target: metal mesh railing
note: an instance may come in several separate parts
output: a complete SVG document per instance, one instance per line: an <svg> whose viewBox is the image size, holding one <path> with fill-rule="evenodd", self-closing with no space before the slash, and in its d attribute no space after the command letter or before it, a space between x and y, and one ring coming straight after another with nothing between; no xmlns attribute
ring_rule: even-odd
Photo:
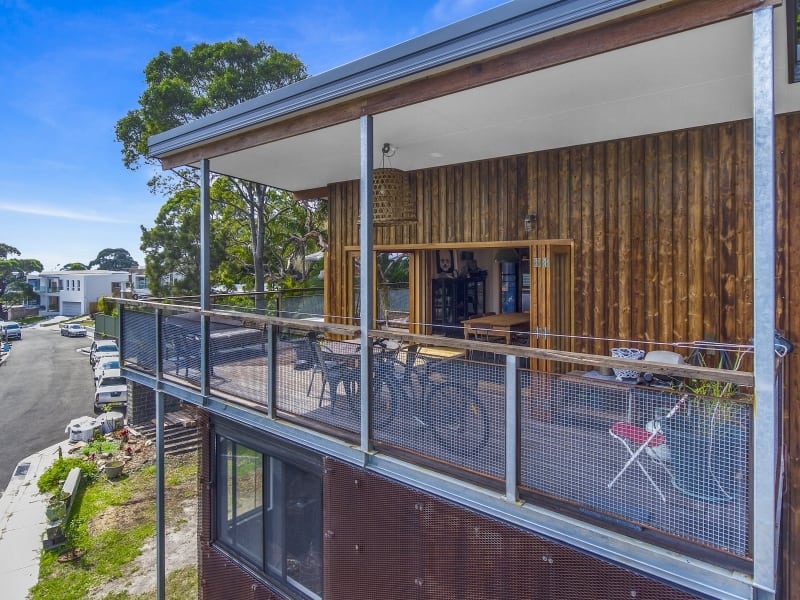
<svg viewBox="0 0 800 600"><path fill-rule="evenodd" d="M211 392L219 392L259 404L266 404L268 379L267 342L267 332L265 324L229 319L211 319L209 326L209 368Z"/></svg>
<svg viewBox="0 0 800 600"><path fill-rule="evenodd" d="M674 385L679 379L658 377L649 383L617 381L594 371L559 374L518 368L516 415L506 415L506 363L491 354L505 349L510 355L524 350L492 344L490 354L471 351L482 348L478 342L453 342L431 337L432 346L403 345L399 351L376 352L373 358L370 440L379 451L493 487L502 487L508 464L518 465L518 489L527 501L558 507L580 518L665 537L665 542L684 541L740 558L751 558L752 436L752 396L727 387L728 398L704 398ZM267 329L270 319L213 317L210 324L209 359L211 394L265 408L273 375L276 414L352 443L360 434L360 351L357 341L311 340L308 332L329 330L325 324L304 323L295 329L275 324L275 357L269 356ZM163 314L161 343L164 375L196 385L200 382L200 313L172 311ZM124 310L123 357L139 368L152 370L155 358L153 313ZM506 428L510 417L518 422L516 457L506 456Z"/></svg>
<svg viewBox="0 0 800 600"><path fill-rule="evenodd" d="M153 310L126 308L121 313L121 318L123 333L120 345L120 360L127 366L134 366L146 372L151 373L155 372L157 363L158 347L156 336L156 314Z"/></svg>
<svg viewBox="0 0 800 600"><path fill-rule="evenodd" d="M160 343L162 350L162 370L164 375L184 380L198 386L201 380L201 361L200 314L196 312L180 311L164 311L161 324L161 336Z"/></svg>
<svg viewBox="0 0 800 600"><path fill-rule="evenodd" d="M504 369L496 365L479 365L460 356L455 358L429 353L427 348L404 348L395 354L387 353L386 357L377 356L374 362L373 380L374 396L372 406L373 440L388 452L396 450L494 479L503 479L505 467Z"/></svg>
<svg viewBox="0 0 800 600"><path fill-rule="evenodd" d="M349 440L360 431L360 402L357 388L360 370L360 358L357 346L337 341L342 356L336 357L328 355L324 361L320 356L320 341L313 339L316 335L306 330L290 329L281 334L278 346L276 392L276 410L308 422L317 423L324 429L338 430Z"/></svg>
<svg viewBox="0 0 800 600"><path fill-rule="evenodd" d="M740 556L749 556L749 455L752 409L749 400L702 398L676 390L630 384L589 381L582 377L526 372L522 375L521 462L521 488L571 505L588 516L634 524Z"/></svg>

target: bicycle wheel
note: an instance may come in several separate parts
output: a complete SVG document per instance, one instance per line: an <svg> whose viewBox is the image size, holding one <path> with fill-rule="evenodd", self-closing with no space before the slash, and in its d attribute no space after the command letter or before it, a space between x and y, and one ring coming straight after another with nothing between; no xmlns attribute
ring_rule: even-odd
<svg viewBox="0 0 800 600"><path fill-rule="evenodd" d="M444 448L463 455L473 454L486 445L488 438L488 416L483 406L472 391L461 385L450 385L442 383L434 385L430 390L431 422L436 439Z"/></svg>

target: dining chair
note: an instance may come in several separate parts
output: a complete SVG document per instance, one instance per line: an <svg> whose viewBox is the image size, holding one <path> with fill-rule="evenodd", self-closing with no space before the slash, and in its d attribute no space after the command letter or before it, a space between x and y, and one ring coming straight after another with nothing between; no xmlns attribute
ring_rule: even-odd
<svg viewBox="0 0 800 600"><path fill-rule="evenodd" d="M334 409L340 385L344 387L345 394L347 398L354 396L358 381L360 377L360 372L358 368L348 365L346 360L325 348L319 337L315 335L311 340L313 362L312 377L307 394L309 394L313 383L314 371L318 369L322 377L322 382L319 399L319 406L322 406L326 385L329 392L331 408Z"/></svg>

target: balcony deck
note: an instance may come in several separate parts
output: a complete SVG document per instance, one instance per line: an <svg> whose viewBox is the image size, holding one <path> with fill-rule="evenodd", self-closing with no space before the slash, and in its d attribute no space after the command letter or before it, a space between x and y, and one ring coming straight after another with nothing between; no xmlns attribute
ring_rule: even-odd
<svg viewBox="0 0 800 600"><path fill-rule="evenodd" d="M665 415L686 393L665 386L624 383L575 372L567 374L545 373L519 368L518 372L517 435L518 494L527 502L553 508L577 518L691 554L709 556L719 564L745 564L752 558L749 520L752 476L750 456L752 409L750 396L713 403L689 397L695 420L709 407L714 439L704 443L686 436L667 439L671 459L660 465L647 451L638 458L653 481L633 462L610 488L609 484L631 456L622 443L608 432L614 422L629 422L643 428L658 415ZM440 361L435 388L424 388L425 383L387 379L379 362L373 363L373 379L392 383L393 416L387 424L373 411L372 443L378 451L494 489L504 490L506 463L506 365L464 357ZM357 397L349 402L343 384L332 396L312 358L304 330L283 330L271 357L264 327L245 321L218 319L210 329L209 383L211 395L266 412L269 378L274 375L276 416L337 437L346 443L357 443L360 430L360 404ZM162 356L162 378L194 388L200 385L199 321L183 321L175 331L175 318L163 317L159 352L145 340L153 337L155 314L126 310L123 325L123 357L126 367L153 373L155 356ZM424 426L420 404L447 406L466 393L485 411L489 435L471 445L468 438L445 445L430 425ZM698 483L688 483L680 468L700 472ZM357 353L350 359L353 370L359 367Z"/></svg>

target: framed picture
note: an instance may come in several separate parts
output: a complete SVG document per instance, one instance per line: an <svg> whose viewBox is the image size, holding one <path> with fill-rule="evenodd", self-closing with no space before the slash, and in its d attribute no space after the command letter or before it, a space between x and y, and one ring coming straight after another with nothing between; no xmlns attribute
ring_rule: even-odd
<svg viewBox="0 0 800 600"><path fill-rule="evenodd" d="M436 250L436 261L437 275L442 276L453 276L455 273L455 267L454 254L453 250Z"/></svg>

